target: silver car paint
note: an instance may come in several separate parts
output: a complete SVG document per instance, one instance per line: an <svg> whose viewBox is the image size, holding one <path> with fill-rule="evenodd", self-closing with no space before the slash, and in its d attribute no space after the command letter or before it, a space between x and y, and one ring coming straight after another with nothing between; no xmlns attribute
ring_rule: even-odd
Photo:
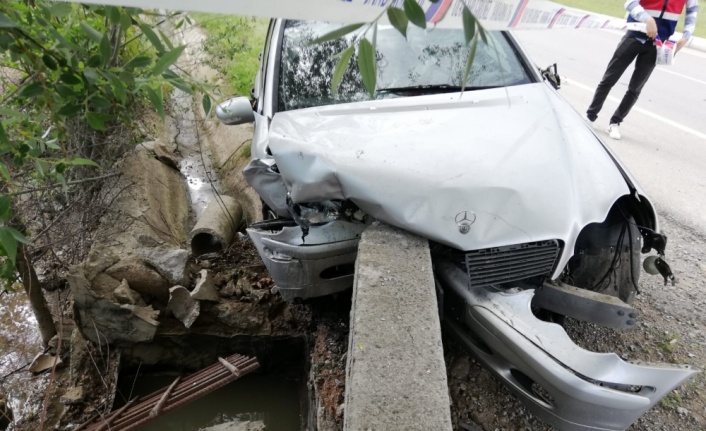
<svg viewBox="0 0 706 431"><path fill-rule="evenodd" d="M587 351L575 345L561 326L536 319L530 309L534 290L520 290L506 289L502 291L468 286L467 278L464 271L450 264L440 264L437 273L443 285L453 290L466 301L465 323L484 343L478 343L458 323L448 322L452 331L487 366L539 417L561 430L567 431L602 430L624 430L673 389L698 372L691 368L661 364L631 364L612 353L598 353Z"/></svg>
<svg viewBox="0 0 706 431"><path fill-rule="evenodd" d="M564 252L553 276L558 276L570 258L580 230L589 223L603 221L612 205L619 197L630 193L627 184L610 155L573 111L567 110L559 96L542 82L499 89L468 92L462 96L445 94L335 105L280 113L273 119L270 129L269 146L293 201L298 203L348 198L372 217L460 250L470 250L549 239L560 239L565 243ZM468 234L461 233L454 219L461 211L472 211L477 217Z"/></svg>

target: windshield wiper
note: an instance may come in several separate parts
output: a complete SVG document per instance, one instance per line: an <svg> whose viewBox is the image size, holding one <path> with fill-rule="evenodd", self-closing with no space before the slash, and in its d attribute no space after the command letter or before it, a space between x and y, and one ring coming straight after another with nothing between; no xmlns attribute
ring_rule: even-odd
<svg viewBox="0 0 706 431"><path fill-rule="evenodd" d="M487 89L498 88L498 86L467 86L464 88L457 86L442 84L444 85L422 85L402 87L394 87L384 88L376 90L377 93L419 93L424 94L447 93L466 91L482 90Z"/></svg>

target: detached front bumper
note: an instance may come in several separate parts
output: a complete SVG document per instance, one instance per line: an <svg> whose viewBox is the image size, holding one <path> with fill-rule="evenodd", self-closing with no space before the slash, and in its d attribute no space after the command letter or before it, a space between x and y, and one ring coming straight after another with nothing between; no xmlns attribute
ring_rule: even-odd
<svg viewBox="0 0 706 431"><path fill-rule="evenodd" d="M688 367L663 364L636 364L625 362L615 354L596 353L585 350L574 344L560 325L537 320L530 309L534 290L497 290L470 286L465 272L453 265L441 263L438 268L438 276L442 285L465 300L463 322L445 321L450 330L517 395L536 416L560 430L624 430L673 389L699 371Z"/></svg>
<svg viewBox="0 0 706 431"><path fill-rule="evenodd" d="M305 299L337 293L352 286L354 269L360 235L366 224L337 221L311 227L307 236L303 240L301 227L282 221L270 221L256 224L247 229L248 233L279 290L284 300L291 301L297 298Z"/></svg>

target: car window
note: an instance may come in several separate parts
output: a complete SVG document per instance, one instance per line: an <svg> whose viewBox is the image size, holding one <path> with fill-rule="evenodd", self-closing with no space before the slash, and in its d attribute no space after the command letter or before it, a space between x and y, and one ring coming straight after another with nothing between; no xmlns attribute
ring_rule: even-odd
<svg viewBox="0 0 706 431"><path fill-rule="evenodd" d="M370 99L357 68L357 56L354 55L340 85L337 96L333 96L330 90L333 73L337 60L336 55L351 45L358 32L333 41L312 45L311 40L338 28L340 24L315 22L287 21L284 30L278 91L280 111L365 100ZM426 31L409 25L407 40L391 26L379 26L376 41L377 79L378 98L401 97L415 95L408 92L386 92L388 88L404 88L426 86L460 86L468 53L462 29L431 29ZM516 85L532 82L516 52L501 32L488 32L488 44L479 42L470 77L466 85L469 89Z"/></svg>

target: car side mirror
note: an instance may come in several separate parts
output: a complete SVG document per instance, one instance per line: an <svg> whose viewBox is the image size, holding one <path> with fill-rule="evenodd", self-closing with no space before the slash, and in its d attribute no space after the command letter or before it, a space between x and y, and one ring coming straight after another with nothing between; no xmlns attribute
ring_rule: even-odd
<svg viewBox="0 0 706 431"><path fill-rule="evenodd" d="M549 84L553 86L557 90L561 88L561 79L558 73L557 69L557 65L555 62L553 65L549 65L546 69L538 69L543 79L549 82Z"/></svg>
<svg viewBox="0 0 706 431"><path fill-rule="evenodd" d="M239 125L254 122L255 119L252 107L248 98L244 97L234 97L218 105L216 109L216 116L223 125Z"/></svg>

